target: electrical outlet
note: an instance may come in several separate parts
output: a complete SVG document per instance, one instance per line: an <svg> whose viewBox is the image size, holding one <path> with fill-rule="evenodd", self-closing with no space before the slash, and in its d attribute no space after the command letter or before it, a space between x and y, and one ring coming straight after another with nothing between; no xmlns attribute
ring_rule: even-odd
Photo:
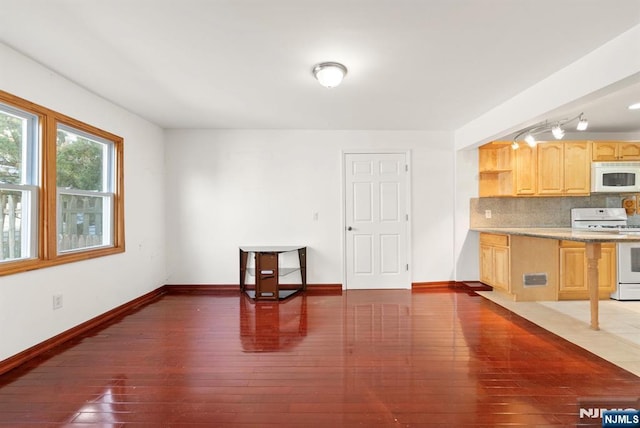
<svg viewBox="0 0 640 428"><path fill-rule="evenodd" d="M53 308L54 310L62 308L63 304L63 295L61 294L57 294L53 295Z"/></svg>
<svg viewBox="0 0 640 428"><path fill-rule="evenodd" d="M492 211L490 210L485 210L485 218L487 219L491 219L492 217Z"/></svg>

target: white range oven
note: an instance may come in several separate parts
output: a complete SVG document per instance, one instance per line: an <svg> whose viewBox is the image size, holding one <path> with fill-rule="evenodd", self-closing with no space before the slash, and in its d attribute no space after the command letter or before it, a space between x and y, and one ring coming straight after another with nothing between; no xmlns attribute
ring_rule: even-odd
<svg viewBox="0 0 640 428"><path fill-rule="evenodd" d="M640 242L617 243L617 287L615 292L611 294L611 299L622 300L640 300ZM624 208L573 208L571 212L571 224L572 228L617 232L632 234L640 234L640 226L627 224L627 216Z"/></svg>
<svg viewBox="0 0 640 428"><path fill-rule="evenodd" d="M615 292L610 297L617 300L640 300L640 243L617 243L618 270L617 272L618 280L618 286Z"/></svg>

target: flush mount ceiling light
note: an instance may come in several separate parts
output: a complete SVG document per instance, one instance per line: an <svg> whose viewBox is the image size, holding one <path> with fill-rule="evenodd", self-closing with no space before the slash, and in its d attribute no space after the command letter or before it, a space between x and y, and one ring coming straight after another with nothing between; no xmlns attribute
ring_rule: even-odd
<svg viewBox="0 0 640 428"><path fill-rule="evenodd" d="M640 109L640 102L629 105L628 108L630 110L636 110Z"/></svg>
<svg viewBox="0 0 640 428"><path fill-rule="evenodd" d="M536 145L536 141L535 136L550 131L555 139L562 139L565 135L565 131L564 127L571 122L578 121L576 127L576 131L583 131L587 129L588 125L588 120L585 118L583 113L571 119L563 119L553 123L547 121L541 122L521 130L517 133L513 140L512 145L512 149L518 149L519 145L518 141L522 138L528 145L532 147Z"/></svg>
<svg viewBox="0 0 640 428"><path fill-rule="evenodd" d="M335 62L323 62L314 66L312 70L314 76L322 86L329 88L337 87L340 84L347 73L347 68L342 64Z"/></svg>

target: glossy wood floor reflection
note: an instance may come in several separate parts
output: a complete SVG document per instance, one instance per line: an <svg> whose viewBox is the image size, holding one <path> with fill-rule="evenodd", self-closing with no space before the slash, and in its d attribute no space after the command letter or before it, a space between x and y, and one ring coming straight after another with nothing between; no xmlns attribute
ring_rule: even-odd
<svg viewBox="0 0 640 428"><path fill-rule="evenodd" d="M79 426L126 427L133 426L296 427L537 426L600 426L600 422L578 417L580 407L637 404L640 394L640 379L542 329L479 296L451 290L436 292L384 291L352 291L339 295L299 295L281 304L253 303L243 296L169 295L0 377L0 426Z"/></svg>

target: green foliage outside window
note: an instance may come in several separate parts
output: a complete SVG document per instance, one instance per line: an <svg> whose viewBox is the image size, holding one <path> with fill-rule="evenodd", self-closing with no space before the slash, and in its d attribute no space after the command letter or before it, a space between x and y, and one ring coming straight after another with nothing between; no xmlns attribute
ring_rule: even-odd
<svg viewBox="0 0 640 428"><path fill-rule="evenodd" d="M103 153L104 145L76 135L63 131L59 130L57 141L57 187L81 190L96 191L104 191L103 186Z"/></svg>
<svg viewBox="0 0 640 428"><path fill-rule="evenodd" d="M0 183L11 184L20 184L21 180L22 156L22 140L23 142L22 127L23 119L12 116L0 111Z"/></svg>

